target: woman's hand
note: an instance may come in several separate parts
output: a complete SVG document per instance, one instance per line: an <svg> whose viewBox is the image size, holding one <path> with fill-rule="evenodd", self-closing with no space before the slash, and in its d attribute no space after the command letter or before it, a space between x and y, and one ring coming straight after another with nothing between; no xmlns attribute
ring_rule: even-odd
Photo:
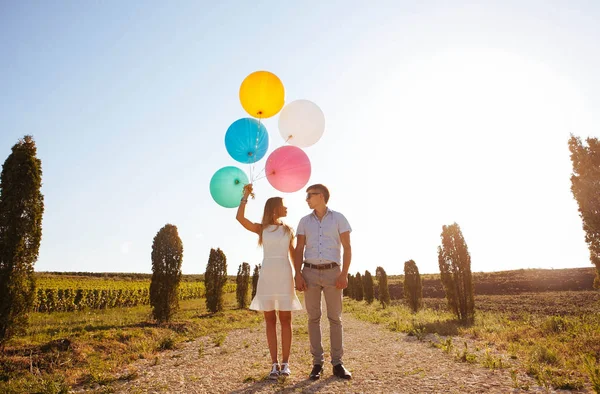
<svg viewBox="0 0 600 394"><path fill-rule="evenodd" d="M262 231L262 225L258 223L253 223L245 217L245 209L249 194L254 198L252 184L246 184L243 189L243 196L238 207L236 218L239 223L245 228L250 231L254 232L258 234Z"/></svg>
<svg viewBox="0 0 600 394"><path fill-rule="evenodd" d="M295 289L302 292L303 291L307 290L307 285L301 273L296 273L295 278L294 276L295 285Z"/></svg>
<svg viewBox="0 0 600 394"><path fill-rule="evenodd" d="M247 199L249 197L247 196L251 196L254 199L255 196L253 192L253 186L250 182L250 184L246 184L243 189L243 198Z"/></svg>

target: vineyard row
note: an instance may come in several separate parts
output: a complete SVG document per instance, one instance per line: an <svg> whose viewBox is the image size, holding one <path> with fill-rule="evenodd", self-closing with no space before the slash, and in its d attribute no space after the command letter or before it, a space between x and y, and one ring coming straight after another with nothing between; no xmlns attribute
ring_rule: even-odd
<svg viewBox="0 0 600 394"><path fill-rule="evenodd" d="M40 288L37 289L34 301L34 311L39 312L65 312L86 310L93 309L101 309L147 305L150 303L149 292L149 283L148 286L133 288L108 289ZM205 293L204 282L188 283L185 282L180 284L178 293L179 295L179 300L195 299L204 297ZM235 292L235 284L231 283L227 283L224 288L224 292L229 293Z"/></svg>

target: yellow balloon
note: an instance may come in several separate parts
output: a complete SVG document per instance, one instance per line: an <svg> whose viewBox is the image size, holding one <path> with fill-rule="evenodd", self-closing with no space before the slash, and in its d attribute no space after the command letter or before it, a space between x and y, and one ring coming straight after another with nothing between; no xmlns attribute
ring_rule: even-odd
<svg viewBox="0 0 600 394"><path fill-rule="evenodd" d="M241 104L245 111L252 116L258 118L268 118L273 116L281 110L284 104L284 87L280 79L274 74L267 71L256 71L245 78L240 87L239 95Z"/></svg>

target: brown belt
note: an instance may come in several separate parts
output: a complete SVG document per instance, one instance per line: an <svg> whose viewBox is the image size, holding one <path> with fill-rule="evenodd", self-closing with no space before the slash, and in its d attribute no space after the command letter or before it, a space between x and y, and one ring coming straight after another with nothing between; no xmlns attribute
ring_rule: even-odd
<svg viewBox="0 0 600 394"><path fill-rule="evenodd" d="M338 267L338 264L334 263L324 264L310 264L305 262L304 265L304 267L306 267L319 270L324 270L333 268Z"/></svg>

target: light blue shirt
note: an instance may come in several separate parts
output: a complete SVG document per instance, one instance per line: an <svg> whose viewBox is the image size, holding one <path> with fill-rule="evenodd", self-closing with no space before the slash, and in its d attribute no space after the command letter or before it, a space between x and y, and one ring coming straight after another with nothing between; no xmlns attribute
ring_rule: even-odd
<svg viewBox="0 0 600 394"><path fill-rule="evenodd" d="M341 265L341 241L340 234L346 232L351 232L352 230L348 221L343 214L332 210L328 208L321 222L314 211L300 220L297 230L297 235L305 235L305 243L304 260L310 264L327 264L331 262Z"/></svg>

